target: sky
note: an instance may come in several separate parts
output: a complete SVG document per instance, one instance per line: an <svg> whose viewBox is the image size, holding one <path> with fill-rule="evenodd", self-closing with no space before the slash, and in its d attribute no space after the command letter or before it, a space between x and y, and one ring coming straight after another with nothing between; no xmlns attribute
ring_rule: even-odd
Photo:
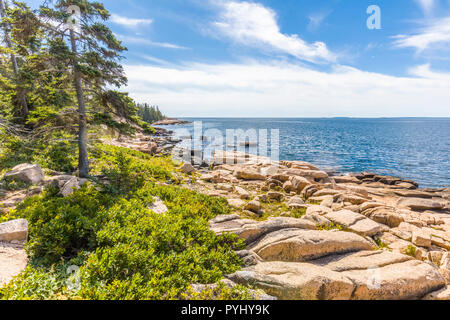
<svg viewBox="0 0 450 320"><path fill-rule="evenodd" d="M266 0L250 1L228 0L102 0L112 15L107 24L128 49L122 62L129 81L125 89L136 101L158 105L163 112L172 117L429 117L450 117L450 0ZM380 29L369 29L367 22L375 12L367 10L373 4L380 9ZM26 0L32 6L39 4L40 0Z"/></svg>

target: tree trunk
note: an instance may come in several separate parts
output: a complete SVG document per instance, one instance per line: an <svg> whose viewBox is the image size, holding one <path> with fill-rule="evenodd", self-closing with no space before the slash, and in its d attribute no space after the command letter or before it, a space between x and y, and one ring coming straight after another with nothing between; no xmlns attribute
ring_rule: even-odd
<svg viewBox="0 0 450 320"><path fill-rule="evenodd" d="M21 110L22 116L23 114L24 120L28 116L29 112L28 106L26 98L26 90L18 85L17 90L17 96L18 100ZM5 23L3 23L3 27L5 35L5 41L6 45L9 49L13 48L9 33L11 28ZM10 56L14 74L17 80L19 77L19 70L16 56L12 52ZM4 3L4 0L0 0L0 13L2 20L5 16L6 3Z"/></svg>
<svg viewBox="0 0 450 320"><path fill-rule="evenodd" d="M78 104L79 124L78 143L79 149L78 166L79 172L79 176L86 179L89 175L89 165L87 147L87 129L86 112L86 108L82 89L81 76L80 72L78 68L77 57L77 51L75 35L74 30L70 30L70 38L71 42L72 52L74 56L72 66L73 64L74 84L75 86Z"/></svg>

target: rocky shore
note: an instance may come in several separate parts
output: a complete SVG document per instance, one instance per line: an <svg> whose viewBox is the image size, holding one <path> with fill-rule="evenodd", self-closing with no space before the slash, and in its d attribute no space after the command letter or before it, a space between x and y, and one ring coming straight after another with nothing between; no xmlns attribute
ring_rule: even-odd
<svg viewBox="0 0 450 320"><path fill-rule="evenodd" d="M167 126L174 125L189 124L190 122L188 121L176 119L167 119L159 121L158 121L152 124L156 126L160 126L164 125Z"/></svg>
<svg viewBox="0 0 450 320"><path fill-rule="evenodd" d="M213 170L198 170L198 181L186 187L214 196L226 198L235 211L233 215L217 217L210 222L211 229L218 234L229 232L239 235L247 243L247 250L237 253L245 260L246 268L227 277L230 281L260 289L280 299L364 299L450 299L450 253L450 189L419 189L417 183L399 178L366 173L341 176L330 176L312 164L300 161L283 161L274 163L268 159L236 152L215 152Z"/></svg>
<svg viewBox="0 0 450 320"><path fill-rule="evenodd" d="M333 176L311 164L301 161L286 161L274 162L267 158L236 152L216 152L210 168L197 168L188 163L182 165L179 170L179 177L187 188L215 197L226 198L234 214L217 217L210 221L210 227L216 234L235 233L245 241L247 249L236 253L243 259L245 266L242 270L227 276L226 282L230 287L239 284L265 291L263 298L320 300L403 299L420 299L449 300L450 294L450 188L434 189L420 189L416 182L395 177L381 176L373 173ZM30 189L1 195L0 204L4 209L13 208L27 196L40 193L48 184L58 187L64 197L84 183L83 179L59 173L45 176L39 166L24 163L6 174L35 185ZM22 247L26 239L26 221L16 221L0 224L0 283L5 283L26 266L26 255ZM176 143L167 131L162 131L156 136L119 137L107 143L134 149L157 156L169 154Z"/></svg>

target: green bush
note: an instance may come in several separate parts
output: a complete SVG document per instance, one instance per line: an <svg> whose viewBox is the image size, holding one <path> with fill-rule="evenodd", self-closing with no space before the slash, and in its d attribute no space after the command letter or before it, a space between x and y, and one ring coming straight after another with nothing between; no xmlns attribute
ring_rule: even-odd
<svg viewBox="0 0 450 320"><path fill-rule="evenodd" d="M61 172L70 173L74 172L77 168L78 150L77 142L75 140L75 136L61 132L55 132L48 141L39 145L38 151L35 152L33 156L33 162L41 165L42 167Z"/></svg>
<svg viewBox="0 0 450 320"><path fill-rule="evenodd" d="M45 168L57 171L68 172L70 173L76 170L77 162L77 144L74 140L74 136L60 131L56 131L41 139L29 140L22 137L14 136L0 133L0 171L8 169L22 163L36 163Z"/></svg>
<svg viewBox="0 0 450 320"><path fill-rule="evenodd" d="M57 196L57 190L48 190L41 196L26 199L17 209L17 215L27 219L29 223L29 241L26 246L31 257L43 265L48 266L77 255L80 251L93 250L97 247L96 234L100 229L104 219L101 214L104 208L108 207L114 202L114 197L99 191L94 187L85 185L80 190L65 198Z"/></svg>
<svg viewBox="0 0 450 320"><path fill-rule="evenodd" d="M159 179L165 181L172 176L173 165L168 159L151 157L141 153L117 147L100 146L97 153L95 169L116 180L102 186L87 184L66 198L59 196L56 190L46 190L42 195L27 199L18 208L15 215L29 219L30 227L30 240L26 247L34 265L0 291L0 299L53 299L78 297L84 299L183 299L191 283L216 283L225 275L237 271L241 266L241 261L234 251L244 248L243 241L230 234L217 236L209 229L208 221L215 216L230 213L230 209L224 199L210 197L181 187L157 184ZM67 276L63 272L69 263L81 267L81 290L77 292L68 292L64 282ZM169 210L166 214L156 214L148 208L156 197L162 198ZM239 298L238 292L224 289L214 293L223 298ZM110 193L111 188L119 192ZM15 292L19 286L24 289Z"/></svg>
<svg viewBox="0 0 450 320"><path fill-rule="evenodd" d="M184 212L160 215L150 212L141 201L134 199L130 201L122 201L108 211L109 215L108 221L105 226L98 234L99 247L89 259L83 269L83 285L82 296L93 299L123 299L125 294L127 299L171 299L178 298L191 283L213 283L221 279L224 274L235 272L240 266L240 259L233 253L233 249L243 248L234 236L226 235L217 237L209 229L205 220L197 218L193 214L189 219L182 215Z"/></svg>
<svg viewBox="0 0 450 320"><path fill-rule="evenodd" d="M98 145L94 151L94 155L95 159L92 174L104 175L110 183L106 187L110 193L125 195L142 187L145 181L157 181L155 180L165 181L172 178L173 164L169 158L156 158L138 151L109 145Z"/></svg>

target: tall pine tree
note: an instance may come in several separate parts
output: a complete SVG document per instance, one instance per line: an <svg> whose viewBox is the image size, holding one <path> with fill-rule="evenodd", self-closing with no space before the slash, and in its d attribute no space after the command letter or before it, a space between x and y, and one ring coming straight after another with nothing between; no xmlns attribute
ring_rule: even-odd
<svg viewBox="0 0 450 320"><path fill-rule="evenodd" d="M124 75L122 66L118 63L120 59L120 52L126 50L107 27L102 23L109 18L109 14L102 4L93 1L81 0L58 0L45 2L40 10L42 18L45 22L45 27L52 39L59 39L71 48L68 53L62 44L61 49L62 54L60 59L67 59L69 68L72 78L72 85L76 95L78 114L78 139L79 159L78 168L80 177L88 177L90 172L88 157L87 122L89 101L100 101L107 105L112 96L112 107L123 108L129 105L122 100L126 98L107 90L107 86L112 85L118 87L127 83Z"/></svg>
<svg viewBox="0 0 450 320"><path fill-rule="evenodd" d="M0 14L2 21L2 27L4 35L4 42L9 52L14 78L12 82L15 84L16 90L16 98L20 112L17 112L20 114L22 122L25 122L27 117L29 113L28 103L26 97L26 89L22 85L20 79L21 78L18 58L15 51L15 47L13 42L11 38L11 26L8 20L8 4L6 0L0 0Z"/></svg>

